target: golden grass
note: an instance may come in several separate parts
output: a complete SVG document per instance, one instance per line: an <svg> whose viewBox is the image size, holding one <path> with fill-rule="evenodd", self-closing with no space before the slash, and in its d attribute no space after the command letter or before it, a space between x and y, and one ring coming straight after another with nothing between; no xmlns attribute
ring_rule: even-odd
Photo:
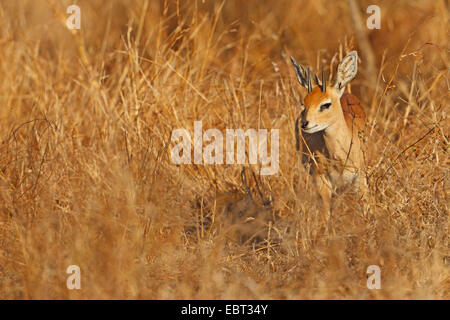
<svg viewBox="0 0 450 320"><path fill-rule="evenodd" d="M0 299L91 299L95 298L156 299L407 299L450 298L448 193L449 175L449 120L448 0L381 1L382 29L367 32L379 73L376 83L370 79L363 57L350 90L364 102L369 128L366 156L371 194L369 211L349 193L335 197L332 217L322 210L312 183L295 150L294 125L305 92L297 82L289 60L290 55L317 71L324 64L328 75L336 66L333 56L359 47L347 1L169 1L74 1L81 6L82 28L74 33L65 28L66 8L72 1L19 0L0 3L0 195ZM180 127L191 131L195 120L203 120L203 128L280 128L280 169L277 175L260 177L253 166L229 165L173 165L170 156L172 130ZM82 290L67 290L65 269L72 264L80 265ZM381 266L381 290L366 289L366 267L375 264ZM364 10L372 1L358 1L363 19L368 16Z"/></svg>

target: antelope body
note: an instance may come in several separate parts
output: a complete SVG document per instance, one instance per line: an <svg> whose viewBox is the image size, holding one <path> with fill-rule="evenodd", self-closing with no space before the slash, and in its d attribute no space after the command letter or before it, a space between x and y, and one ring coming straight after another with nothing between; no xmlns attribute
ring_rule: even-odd
<svg viewBox="0 0 450 320"><path fill-rule="evenodd" d="M357 97L348 93L344 93L345 87L354 77L357 71L357 52L352 50L342 61L338 67L336 83L332 86L327 86L323 68L322 72L322 80L320 85L317 76L313 75L317 85L312 89L310 70L298 65L291 56L291 60L294 65L299 82L308 89L308 93L304 100L304 109L296 122L297 150L301 144L303 162L309 162L312 168L311 172L318 187L320 195L324 202L326 209L330 209L331 194L333 190L337 190L350 186L356 191L361 190L365 195L366 191L366 180L363 172L364 162L360 136L364 130L365 122L365 114ZM299 138L299 123L303 134Z"/></svg>

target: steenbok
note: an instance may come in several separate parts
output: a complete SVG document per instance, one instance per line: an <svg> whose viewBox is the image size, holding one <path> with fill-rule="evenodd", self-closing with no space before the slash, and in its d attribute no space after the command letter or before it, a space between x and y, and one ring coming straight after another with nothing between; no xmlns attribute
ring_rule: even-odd
<svg viewBox="0 0 450 320"><path fill-rule="evenodd" d="M295 60L291 57L300 84L308 89L308 93L304 100L304 108L296 122L297 149L300 149L300 141L302 148L302 163L310 163L313 176L326 209L329 211L332 192L350 186L357 192L361 191L364 197L367 192L367 183L363 169L364 165L360 136L364 129L366 116L357 97L344 91L346 86L355 76L357 72L357 64L358 56L356 51L352 51L344 58L338 66L335 86L327 86L323 67L321 83L316 75L311 76L310 69L297 64ZM299 138L299 121L301 126L302 133ZM312 85L312 76L316 84L313 89Z"/></svg>

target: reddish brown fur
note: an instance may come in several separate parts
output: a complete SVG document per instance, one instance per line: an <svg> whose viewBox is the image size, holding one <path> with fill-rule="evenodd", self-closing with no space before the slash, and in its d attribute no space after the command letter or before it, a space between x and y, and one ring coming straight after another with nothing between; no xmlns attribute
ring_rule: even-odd
<svg viewBox="0 0 450 320"><path fill-rule="evenodd" d="M350 130L355 126L359 131L363 131L365 127L366 116L364 110L361 105L360 101L355 95L348 93L343 93L340 99L341 105L347 125Z"/></svg>

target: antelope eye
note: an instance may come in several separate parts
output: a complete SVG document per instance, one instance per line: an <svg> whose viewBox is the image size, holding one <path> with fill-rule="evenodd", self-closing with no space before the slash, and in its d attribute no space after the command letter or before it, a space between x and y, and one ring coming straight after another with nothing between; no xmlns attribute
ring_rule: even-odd
<svg viewBox="0 0 450 320"><path fill-rule="evenodd" d="M329 108L331 105L331 103L324 103L326 104L322 104L320 107L320 111L322 111Z"/></svg>

